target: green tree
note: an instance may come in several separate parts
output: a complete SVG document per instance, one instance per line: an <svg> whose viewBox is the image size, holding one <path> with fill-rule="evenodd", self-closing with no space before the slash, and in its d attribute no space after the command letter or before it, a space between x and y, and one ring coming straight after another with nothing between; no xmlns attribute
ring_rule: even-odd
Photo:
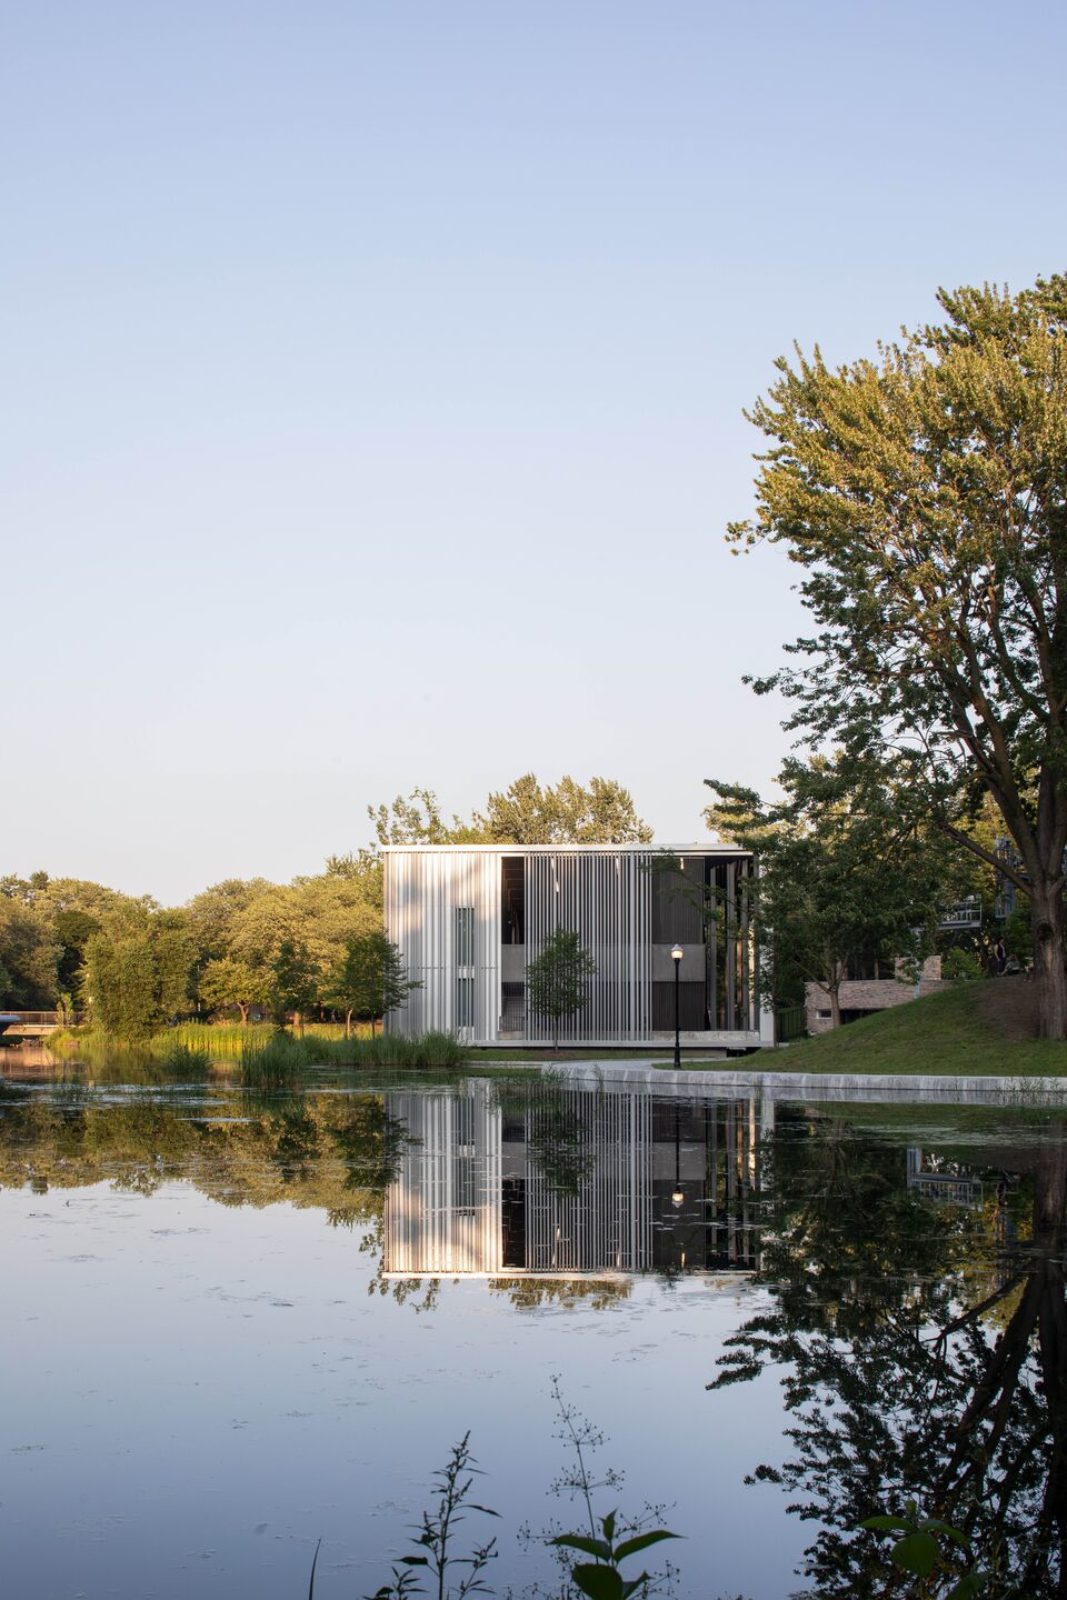
<svg viewBox="0 0 1067 1600"><path fill-rule="evenodd" d="M526 975L528 1002L533 1014L551 1024L553 1048L558 1051L560 1022L577 1014L586 1001L588 980L597 972L592 954L582 946L578 932L571 930L559 929L547 939L540 952L528 965Z"/></svg>
<svg viewBox="0 0 1067 1600"><path fill-rule="evenodd" d="M298 879L288 886L268 885L258 893L234 916L225 953L268 980L284 943L305 946L311 960L322 974L330 972L342 958L347 939L381 927L380 898L373 878L327 871L323 874Z"/></svg>
<svg viewBox="0 0 1067 1600"><path fill-rule="evenodd" d="M242 1025L247 1024L251 1006L267 1003L269 994L269 978L265 969L254 967L231 956L221 956L208 961L199 972L198 991L200 998L210 1012L233 1006L237 1009Z"/></svg>
<svg viewBox="0 0 1067 1600"><path fill-rule="evenodd" d="M859 959L920 958L932 948L939 904L952 896L951 854L944 842L930 836L913 814L907 799L884 773L865 763L857 771L843 760L787 761L778 779L784 798L765 804L753 790L707 779L720 799L706 813L708 824L758 855L760 876L752 881L755 920L772 959L762 978L777 996L794 988L796 981L819 984L828 994L834 1027L841 1023L840 986Z"/></svg>
<svg viewBox="0 0 1067 1600"><path fill-rule="evenodd" d="M103 931L92 936L87 943L82 978L82 998L91 1008L93 1019L113 1039L132 1044L143 1041L186 1009L195 950L180 921L173 913L145 918L141 927L112 936Z"/></svg>
<svg viewBox="0 0 1067 1600"><path fill-rule="evenodd" d="M408 977L399 949L380 929L348 939L342 957L331 973L325 997L327 1003L346 1013L346 1038L351 1032L351 1023L354 1016L370 1018L373 1024L375 1018L382 1018L403 1005L412 989L422 987L419 982Z"/></svg>
<svg viewBox="0 0 1067 1600"><path fill-rule="evenodd" d="M59 948L47 920L33 903L27 903L4 892L0 892L0 1006L39 1009L54 1006L57 989L57 962Z"/></svg>
<svg viewBox="0 0 1067 1600"><path fill-rule="evenodd" d="M272 964L269 989L269 1002L276 1026L283 1029L291 1013L298 1032L302 1032L304 1014L317 1002L321 981L321 971L304 943L286 939L281 944Z"/></svg>
<svg viewBox="0 0 1067 1600"><path fill-rule="evenodd" d="M755 518L729 530L739 548L761 540L782 544L805 573L799 588L817 629L787 648L809 662L756 684L759 691L778 685L796 704L788 726L841 743L853 755L894 753L943 830L996 866L966 825L984 792L992 796L1023 861L1005 871L1031 903L1040 1030L1045 1037L1067 1037L1067 979L1064 968L1064 852L1067 845L1067 276L1056 275L1015 296L988 286L938 294L946 322L914 331L870 359L831 369L818 351L777 362L779 376L750 418L772 443L761 459Z"/></svg>
<svg viewBox="0 0 1067 1600"><path fill-rule="evenodd" d="M587 788L567 775L556 786L540 784L533 772L516 779L506 791L490 793L484 813L476 813L471 826L484 842L525 844L650 842L653 829L638 817L629 791L613 780L593 776Z"/></svg>
<svg viewBox="0 0 1067 1600"><path fill-rule="evenodd" d="M593 777L586 787L567 775L556 785L542 785L532 772L515 779L506 790L489 794L484 811L465 821L456 815L446 822L434 791L418 787L406 798L398 796L391 805L368 808L379 845L424 844L501 843L525 844L650 842L652 827L637 816L631 793L615 780Z"/></svg>
<svg viewBox="0 0 1067 1600"><path fill-rule="evenodd" d="M444 820L436 794L428 788L415 787L407 798L398 795L390 805L368 806L368 815L373 823L378 846L414 844L442 844L469 841L470 829L456 814L449 823Z"/></svg>

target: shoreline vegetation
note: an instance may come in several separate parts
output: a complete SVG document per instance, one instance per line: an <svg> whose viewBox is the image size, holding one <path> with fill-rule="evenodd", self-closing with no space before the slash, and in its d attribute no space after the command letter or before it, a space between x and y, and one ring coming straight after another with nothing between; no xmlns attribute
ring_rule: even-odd
<svg viewBox="0 0 1067 1600"><path fill-rule="evenodd" d="M361 1030L346 1037L343 1025L312 1025L299 1035L266 1023L237 1027L187 1023L159 1032L139 1047L125 1046L98 1029L59 1030L44 1042L58 1063L95 1067L126 1062L149 1065L178 1076L198 1076L220 1068L235 1067L244 1083L264 1088L297 1085L309 1071L321 1068L396 1068L452 1072L470 1063L471 1052L449 1034L436 1032L413 1038Z"/></svg>
<svg viewBox="0 0 1067 1600"><path fill-rule="evenodd" d="M776 1050L719 1060L683 1055L683 1069L709 1072L738 1070L866 1075L1021 1076L1067 1076L1067 1043L1031 1036L1031 987L1022 978L969 981L876 1014L816 1037L798 1040ZM342 1024L310 1024L299 1035L266 1023L241 1026L189 1023L162 1030L133 1052L97 1029L58 1030L46 1043L57 1062L97 1067L130 1058L182 1077L233 1066L247 1082L263 1087L293 1085L312 1070L394 1068L442 1072L492 1073L501 1070L538 1070L554 1061L637 1061L666 1069L673 1064L670 1050L563 1050L553 1057L533 1051L470 1048L444 1032L413 1038L371 1032L366 1026L346 1039Z"/></svg>

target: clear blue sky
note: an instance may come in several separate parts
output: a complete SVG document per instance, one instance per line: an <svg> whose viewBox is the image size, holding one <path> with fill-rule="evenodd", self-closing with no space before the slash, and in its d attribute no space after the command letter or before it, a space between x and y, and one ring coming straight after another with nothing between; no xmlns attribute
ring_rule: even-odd
<svg viewBox="0 0 1067 1600"><path fill-rule="evenodd" d="M4 153L0 469L4 585L0 869L89 876L175 903L223 875L288 877L367 840L366 805L424 783L461 811L522 772L618 777L664 840L699 837L705 774L767 785L785 748L776 709L739 685L742 671L770 669L799 622L787 564L775 553L735 560L721 542L726 521L749 511L755 436L740 417L794 338L846 360L934 312L935 287L989 279L1020 286L1066 265L1067 12L1061 4L544 4L97 0L6 7L0 32L0 120Z"/></svg>

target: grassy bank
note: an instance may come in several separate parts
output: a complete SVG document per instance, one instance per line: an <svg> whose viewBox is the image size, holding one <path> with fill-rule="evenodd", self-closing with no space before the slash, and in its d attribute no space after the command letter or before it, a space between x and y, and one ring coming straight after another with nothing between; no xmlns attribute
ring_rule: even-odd
<svg viewBox="0 0 1067 1600"><path fill-rule="evenodd" d="M1032 1024L1032 990L1021 978L969 982L879 1013L815 1038L796 1042L773 1054L774 1069L810 1073L1067 1076L1067 1043L1027 1037ZM763 1056L758 1065L768 1068L772 1063Z"/></svg>

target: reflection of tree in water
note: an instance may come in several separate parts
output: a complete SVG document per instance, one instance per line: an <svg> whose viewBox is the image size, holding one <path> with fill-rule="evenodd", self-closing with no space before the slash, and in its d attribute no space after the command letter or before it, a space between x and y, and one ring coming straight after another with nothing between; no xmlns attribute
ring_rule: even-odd
<svg viewBox="0 0 1067 1600"><path fill-rule="evenodd" d="M882 1510L900 1511L910 1497L965 1532L991 1576L989 1596L1067 1594L1063 1546L1067 1531L1067 1310L1064 1293L1067 1127L1058 1126L1031 1160L1032 1175L1017 1197L1032 1204L1030 1244L1005 1245L1002 1193L978 1215L921 1198L904 1187L901 1153L839 1127L814 1140L778 1135L772 1148L775 1211L762 1274L776 1295L772 1310L751 1319L731 1340L713 1389L748 1379L770 1364L781 1365L794 1457L780 1467L760 1466L755 1477L782 1485L795 1496L791 1510L825 1525L807 1553L806 1573L820 1597L899 1592L900 1577L889 1572L884 1544L854 1530L863 1519Z"/></svg>
<svg viewBox="0 0 1067 1600"><path fill-rule="evenodd" d="M630 1298L632 1283L629 1278L550 1278L528 1275L509 1278L505 1276L487 1281L490 1292L506 1294L517 1310L534 1310L553 1304L569 1310L581 1304L590 1309L600 1311L623 1302Z"/></svg>
<svg viewBox="0 0 1067 1600"><path fill-rule="evenodd" d="M596 1163L594 1117L591 1113L596 1096L549 1082L530 1086L514 1103L522 1106L526 1116L526 1146L528 1159L541 1172L551 1194L578 1199L584 1184L593 1173Z"/></svg>
<svg viewBox="0 0 1067 1600"><path fill-rule="evenodd" d="M106 1181L121 1189L150 1194L166 1182L184 1178L219 1204L263 1206L281 1201L323 1209L332 1223L371 1221L382 1213L386 1188L393 1181L406 1136L405 1126L387 1113L382 1095L304 1095L252 1100L237 1093L217 1096L209 1117L169 1102L135 1100L119 1105L85 1092L64 1091L52 1096L5 1096L0 1106L0 1187L74 1188Z"/></svg>

